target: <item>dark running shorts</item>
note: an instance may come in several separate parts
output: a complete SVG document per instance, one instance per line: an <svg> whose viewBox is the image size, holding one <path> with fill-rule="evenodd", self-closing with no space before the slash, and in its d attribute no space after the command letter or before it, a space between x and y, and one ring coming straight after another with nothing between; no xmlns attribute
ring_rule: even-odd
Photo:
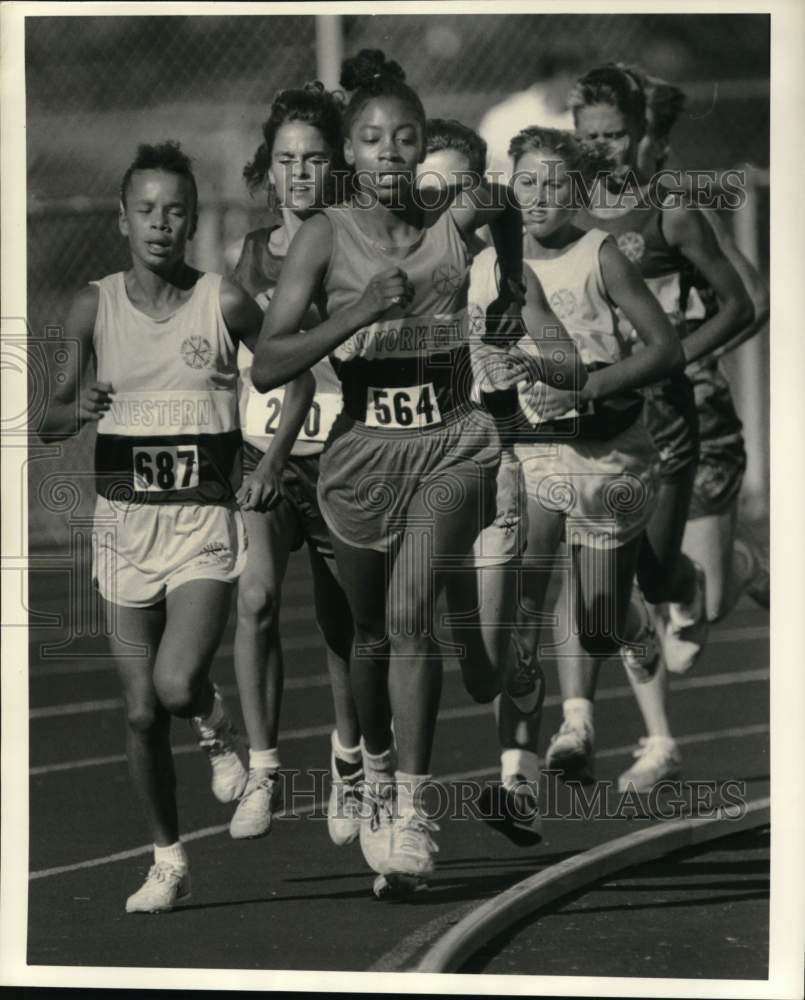
<svg viewBox="0 0 805 1000"><path fill-rule="evenodd" d="M290 521L294 535L290 550L296 551L306 542L323 557L332 559L334 555L330 536L319 506L317 494L320 454L309 456L290 456L283 471L282 484L285 497L277 507L265 513L266 517L282 518L283 524L289 523L289 514L294 514ZM242 465L244 478L254 470L265 454L245 440L242 447Z"/></svg>
<svg viewBox="0 0 805 1000"><path fill-rule="evenodd" d="M644 390L646 401L642 418L654 441L660 456L660 479L667 482L674 481L699 461L699 423L692 384L684 373L651 386Z"/></svg>
<svg viewBox="0 0 805 1000"><path fill-rule="evenodd" d="M719 515L727 511L739 495L747 462L741 423L734 406L728 380L717 364L712 362L707 365L692 365L687 372L692 383L699 418L700 438L700 458L696 474L689 516L690 519Z"/></svg>
<svg viewBox="0 0 805 1000"><path fill-rule="evenodd" d="M385 551L405 527L408 508L417 495L433 513L474 518L476 535L491 522L495 513L495 485L501 452L500 437L493 417L479 408L456 414L434 428L378 432L342 413L337 419L320 459L319 496L321 510L331 532L351 546ZM481 511L462 502L466 483L481 484Z"/></svg>

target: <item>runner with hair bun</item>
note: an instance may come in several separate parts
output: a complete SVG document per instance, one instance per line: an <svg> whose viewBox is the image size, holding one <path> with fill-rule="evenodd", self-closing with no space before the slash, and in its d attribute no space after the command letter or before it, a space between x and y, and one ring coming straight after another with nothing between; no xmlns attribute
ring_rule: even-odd
<svg viewBox="0 0 805 1000"><path fill-rule="evenodd" d="M430 776L430 759L441 689L441 660L433 640L433 611L450 562L468 551L493 514L500 443L493 418L473 402L466 313L468 266L466 239L479 226L491 223L501 263L502 291L489 310L491 336L508 335L507 318L520 323L521 225L519 213L500 188L483 186L428 212L414 198L415 172L425 153L425 111L400 67L378 50L364 50L343 64L341 84L353 93L344 117L345 157L354 170L355 193L343 206L333 207L306 221L293 241L258 343L251 376L261 392L297 376L326 355L333 356L345 402L320 459L319 497L356 628L350 675L363 739L367 810L361 824L361 845L368 864L383 877L376 887L381 894L425 881L434 869L436 823L424 813L420 795ZM310 304L319 304L322 322L300 334ZM393 715L398 766L395 773L389 737Z"/></svg>

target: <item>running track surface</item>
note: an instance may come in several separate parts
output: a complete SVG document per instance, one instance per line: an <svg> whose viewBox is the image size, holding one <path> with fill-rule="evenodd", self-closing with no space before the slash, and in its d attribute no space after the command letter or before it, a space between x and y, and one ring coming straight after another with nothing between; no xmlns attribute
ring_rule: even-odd
<svg viewBox="0 0 805 1000"><path fill-rule="evenodd" d="M32 628L30 668L30 870L28 961L30 965L64 965L315 970L403 969L435 938L478 902L557 861L645 825L650 819L546 819L542 845L519 849L480 820L442 821L437 870L430 889L405 902L379 903L371 895L371 878L357 844L338 849L330 843L321 809L323 785L303 772L328 769L331 708L322 647L313 624L306 557L293 556L284 590L283 625L287 679L280 744L284 768L299 771L298 788L312 795L298 800L298 819L279 817L267 839L232 842L226 829L233 807L217 804L209 790L207 762L194 746L187 725L176 722L174 731L181 825L190 856L194 897L174 913L158 917L125 915L124 900L140 884L151 861L147 835L131 790L123 754L123 718L116 677L101 638L92 637L92 604L78 601L70 623L67 573L30 572L30 615L52 615L50 627ZM552 921L571 920L585 939L597 938L599 946L582 968L544 967L531 945L544 924L518 929L511 941L475 961L466 971L640 975L642 913L661 921L667 950L653 975L734 978L735 936L747 953L746 976L764 976L767 953L767 854L751 838L735 849L754 877L744 893L673 859L649 871L650 892L639 876L612 879L596 895L554 905ZM746 600L711 633L711 642L692 674L674 681L670 706L673 728L682 744L685 781L745 781L747 800L768 794L768 615ZM498 755L490 709L473 704L463 690L454 664L448 662L433 762L434 775L496 778ZM637 711L619 665L602 668L596 712L598 779L616 780L642 731ZM213 671L234 716L239 716L232 669L232 619ZM550 670L543 733L545 741L561 721L555 672ZM741 912L737 934L718 933L723 907L756 907ZM717 860L726 840L704 853ZM611 961L619 950L627 966Z"/></svg>

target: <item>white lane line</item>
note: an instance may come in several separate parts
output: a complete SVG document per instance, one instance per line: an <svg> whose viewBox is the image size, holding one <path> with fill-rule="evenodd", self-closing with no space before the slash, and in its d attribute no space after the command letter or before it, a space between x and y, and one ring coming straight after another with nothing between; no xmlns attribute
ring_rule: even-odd
<svg viewBox="0 0 805 1000"><path fill-rule="evenodd" d="M107 656L95 662L65 662L49 664L35 664L28 669L31 680L56 676L66 676L91 673L114 672L114 666ZM707 643L715 645L764 639L769 637L769 627L765 625L757 625L715 630L710 633ZM323 642L312 617L300 617L297 621L309 621L312 627L309 634L283 638L282 643L284 652L317 651L324 653ZM216 656L223 657L234 655L234 644L230 641L226 641L219 647ZM316 675L322 684L328 683L327 674Z"/></svg>
<svg viewBox="0 0 805 1000"><path fill-rule="evenodd" d="M673 690L710 689L738 684L759 682L769 679L769 670L761 669L674 680ZM35 766L29 769L29 775L34 776L74 770L89 767L126 763L125 754L115 754ZM439 719L460 719L491 714L490 706L473 704L439 711ZM332 724L294 729L282 733L282 741L303 740L329 735L332 730ZM595 697L597 701L615 700L632 695L632 689L627 686L600 689ZM174 755L196 752L198 748L196 743L179 744L173 748ZM561 704L561 695L552 695L545 699L545 707L554 707Z"/></svg>
<svg viewBox="0 0 805 1000"><path fill-rule="evenodd" d="M146 844L129 850L86 860L72 864L29 872L29 880L35 880L129 859L150 853L153 849L153 844ZM677 738L677 743L681 745L691 745L715 740L737 738L763 734L769 731L768 725L760 724L744 727L739 727L693 734ZM485 767L447 774L440 777L441 782L464 780L473 777L488 777L499 773L499 767ZM228 830L229 823L208 827L182 834L181 838L184 843L216 835ZM635 748L632 743L624 746L604 749L596 752L597 759L620 756L630 753ZM301 807L294 810L294 815L306 815L323 807L323 803ZM282 818L287 812L283 811L277 818Z"/></svg>
<svg viewBox="0 0 805 1000"><path fill-rule="evenodd" d="M32 709L29 714L30 720L85 713L95 711L106 711L122 706L122 699L117 698L57 705L43 706ZM707 642L716 644L735 642L744 642L768 637L769 631L767 627L757 628L751 627L715 633ZM286 678L284 690L305 690L329 685L329 674L324 673L303 677ZM235 685L222 686L223 694L232 694L238 692ZM454 671L460 669L455 661L445 663L445 671ZM100 667L87 665L87 672L98 670L113 671L112 666ZM291 648L286 640L282 645L285 651ZM324 648L312 642L309 648ZM559 661L551 660L546 661L550 666ZM304 643L309 643L310 639L304 639ZM64 670L65 674L72 672Z"/></svg>

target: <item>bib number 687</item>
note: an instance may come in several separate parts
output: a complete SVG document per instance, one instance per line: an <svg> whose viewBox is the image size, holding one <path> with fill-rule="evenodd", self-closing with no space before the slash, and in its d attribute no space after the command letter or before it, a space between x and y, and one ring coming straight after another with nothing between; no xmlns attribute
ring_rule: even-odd
<svg viewBox="0 0 805 1000"><path fill-rule="evenodd" d="M135 490L143 492L158 492L194 488L199 484L197 445L183 447L147 447L135 448L133 452L133 477Z"/></svg>

